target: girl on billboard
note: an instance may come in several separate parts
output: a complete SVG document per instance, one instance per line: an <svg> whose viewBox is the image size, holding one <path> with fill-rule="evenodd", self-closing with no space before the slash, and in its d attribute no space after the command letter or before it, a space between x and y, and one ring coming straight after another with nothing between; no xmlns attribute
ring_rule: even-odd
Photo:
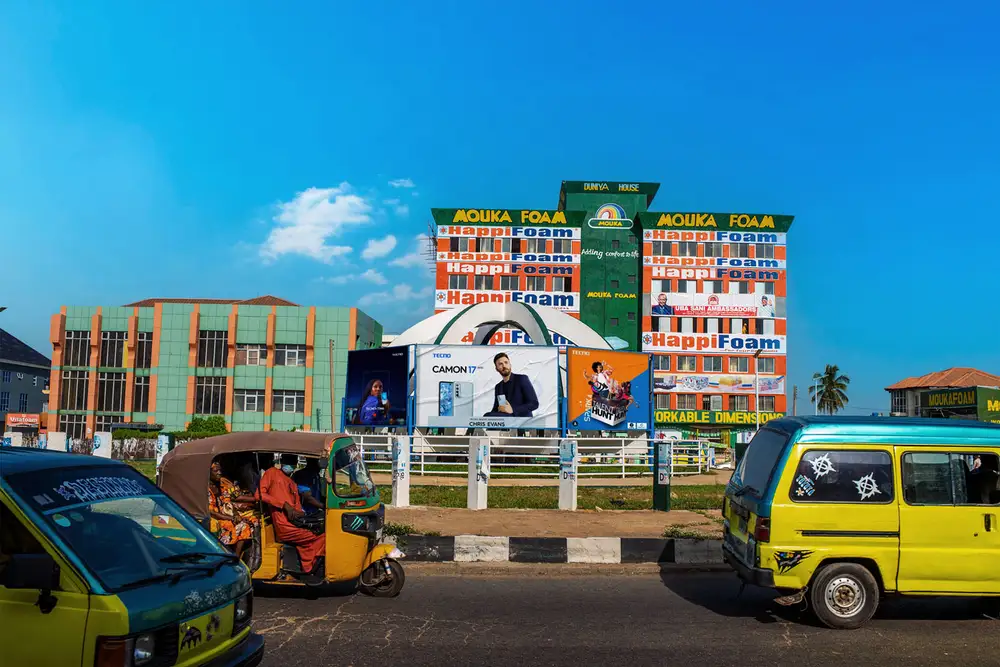
<svg viewBox="0 0 1000 667"><path fill-rule="evenodd" d="M390 404L382 381L378 379L372 379L366 385L362 394L355 420L357 424L369 426L378 425L387 425L389 421Z"/></svg>

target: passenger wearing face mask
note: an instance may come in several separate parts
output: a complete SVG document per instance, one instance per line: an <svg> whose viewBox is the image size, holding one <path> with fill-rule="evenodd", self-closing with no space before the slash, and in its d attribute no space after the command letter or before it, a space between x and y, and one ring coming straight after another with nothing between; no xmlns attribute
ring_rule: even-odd
<svg viewBox="0 0 1000 667"><path fill-rule="evenodd" d="M264 472L260 480L259 497L270 506L271 516L277 539L284 544L295 546L301 559L303 571L311 574L317 558L325 554L325 536L297 526L293 523L304 516L297 485L290 477L297 462L297 455L285 455L281 456L281 466L271 468Z"/></svg>

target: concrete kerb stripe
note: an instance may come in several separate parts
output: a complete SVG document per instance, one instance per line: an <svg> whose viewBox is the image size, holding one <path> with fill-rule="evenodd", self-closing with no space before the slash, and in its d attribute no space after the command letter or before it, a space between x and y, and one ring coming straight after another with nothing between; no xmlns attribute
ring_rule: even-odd
<svg viewBox="0 0 1000 667"><path fill-rule="evenodd" d="M407 560L429 562L499 562L546 563L627 564L652 563L687 565L723 565L721 541L717 540L638 538L537 538L481 536L468 535L448 536L405 535L386 540L397 544L406 555Z"/></svg>

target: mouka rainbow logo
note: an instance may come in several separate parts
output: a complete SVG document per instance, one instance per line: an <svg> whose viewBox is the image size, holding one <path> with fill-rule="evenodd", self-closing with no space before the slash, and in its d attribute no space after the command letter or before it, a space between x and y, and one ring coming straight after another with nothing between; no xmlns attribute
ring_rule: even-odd
<svg viewBox="0 0 1000 667"><path fill-rule="evenodd" d="M632 227L632 220L628 218L624 210L620 205L613 203L607 203L598 208L595 216L588 221L588 225L593 228L628 229Z"/></svg>

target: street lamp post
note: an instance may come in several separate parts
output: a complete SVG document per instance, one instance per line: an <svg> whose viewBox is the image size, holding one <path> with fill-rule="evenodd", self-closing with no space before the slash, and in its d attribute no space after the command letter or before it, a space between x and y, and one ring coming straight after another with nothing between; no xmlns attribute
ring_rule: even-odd
<svg viewBox="0 0 1000 667"><path fill-rule="evenodd" d="M758 349L753 356L755 368L755 421L758 432L760 428L759 416L760 414L759 405L759 359L762 349Z"/></svg>

